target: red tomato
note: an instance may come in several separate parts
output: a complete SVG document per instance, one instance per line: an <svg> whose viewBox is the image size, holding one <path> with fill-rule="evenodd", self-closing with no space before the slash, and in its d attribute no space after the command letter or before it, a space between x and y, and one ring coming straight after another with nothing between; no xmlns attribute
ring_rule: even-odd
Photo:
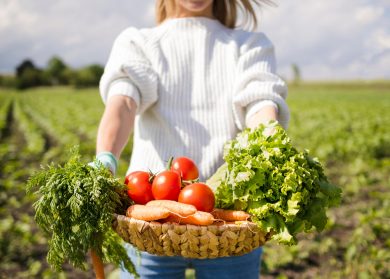
<svg viewBox="0 0 390 279"><path fill-rule="evenodd" d="M181 182L180 175L174 171L166 170L156 175L153 181L152 187L152 191L153 195L156 200L172 200L177 201L181 188Z"/></svg>
<svg viewBox="0 0 390 279"><path fill-rule="evenodd" d="M140 204L145 204L151 200L153 200L152 185L149 181L150 175L148 172L140 171L136 171L127 175L125 179L125 183L127 186L127 191L128 195L135 203Z"/></svg>
<svg viewBox="0 0 390 279"><path fill-rule="evenodd" d="M179 173L183 180L194 180L198 178L199 174L197 166L195 164L190 158L186 157L178 157L172 161L172 163L171 170Z"/></svg>
<svg viewBox="0 0 390 279"><path fill-rule="evenodd" d="M194 205L197 209L197 210L209 212L213 210L215 203L215 197L213 192L210 187L205 184L201 183L195 183L184 187L181 191L178 200L179 202Z"/></svg>

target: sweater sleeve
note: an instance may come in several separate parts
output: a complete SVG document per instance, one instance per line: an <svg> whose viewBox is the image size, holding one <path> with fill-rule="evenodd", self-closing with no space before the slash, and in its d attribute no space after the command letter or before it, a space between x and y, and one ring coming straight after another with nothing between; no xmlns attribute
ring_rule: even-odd
<svg viewBox="0 0 390 279"><path fill-rule="evenodd" d="M142 113L157 101L158 97L157 91L158 81L158 77L140 46L144 45L143 38L137 29L133 28L129 28L124 31L116 38L99 84L100 93L104 103L113 95L123 95L133 98L137 105L137 113Z"/></svg>
<svg viewBox="0 0 390 279"><path fill-rule="evenodd" d="M289 110L285 100L287 96L287 87L285 83L280 77L275 74L276 65L273 45L263 33L252 33L250 37L245 41L241 47L241 53L238 61L236 79L234 87L233 108L233 112L236 124L239 129L245 128L245 121L249 114L254 114L254 109L263 107L264 101L271 101L277 105L279 122L286 130L290 116Z"/></svg>

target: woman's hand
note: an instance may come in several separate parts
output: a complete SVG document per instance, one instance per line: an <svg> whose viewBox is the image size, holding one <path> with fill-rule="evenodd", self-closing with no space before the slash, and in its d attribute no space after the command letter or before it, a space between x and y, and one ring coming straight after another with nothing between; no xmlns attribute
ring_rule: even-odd
<svg viewBox="0 0 390 279"><path fill-rule="evenodd" d="M96 157L96 161L90 162L88 165L95 168L97 167L96 162L97 161L103 165L105 167L109 169L113 176L115 176L118 168L118 161L116 157L110 152L99 152Z"/></svg>
<svg viewBox="0 0 390 279"><path fill-rule="evenodd" d="M246 123L248 128L254 129L261 124L266 124L270 122L271 121L278 121L278 112L277 107L270 105L271 106L266 106L264 107L259 111L250 117L249 118ZM264 136L268 136L272 135L275 131L274 127L270 127L264 130Z"/></svg>

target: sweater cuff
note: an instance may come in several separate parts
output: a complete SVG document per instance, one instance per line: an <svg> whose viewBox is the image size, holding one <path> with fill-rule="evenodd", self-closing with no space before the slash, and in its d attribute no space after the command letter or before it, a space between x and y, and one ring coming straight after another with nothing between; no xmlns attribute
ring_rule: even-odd
<svg viewBox="0 0 390 279"><path fill-rule="evenodd" d="M109 88L107 98L107 100L112 96L120 95L127 96L131 98L136 102L137 108L139 108L140 102L140 95L137 88L132 84L130 80L124 78L113 81Z"/></svg>

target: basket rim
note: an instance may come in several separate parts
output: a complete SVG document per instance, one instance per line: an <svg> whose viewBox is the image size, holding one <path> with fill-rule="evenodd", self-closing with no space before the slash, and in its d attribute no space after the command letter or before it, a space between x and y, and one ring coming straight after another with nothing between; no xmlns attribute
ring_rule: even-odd
<svg viewBox="0 0 390 279"><path fill-rule="evenodd" d="M166 222L162 223L157 221L146 221L137 219L121 214L113 213L114 218L113 223L118 222L118 220L125 221L131 223L137 223L138 225L161 226L173 226L177 228L185 229L189 228L199 230L207 230L210 228L216 228L221 231L228 230L237 231L241 229L248 229L254 233L261 233L265 238L267 242L270 239L272 235L271 233L267 233L258 228L255 222L249 221L242 221L242 224L238 223L232 224L234 223L228 223L221 221L221 223L214 224L208 225L202 225L182 224L171 222Z"/></svg>

